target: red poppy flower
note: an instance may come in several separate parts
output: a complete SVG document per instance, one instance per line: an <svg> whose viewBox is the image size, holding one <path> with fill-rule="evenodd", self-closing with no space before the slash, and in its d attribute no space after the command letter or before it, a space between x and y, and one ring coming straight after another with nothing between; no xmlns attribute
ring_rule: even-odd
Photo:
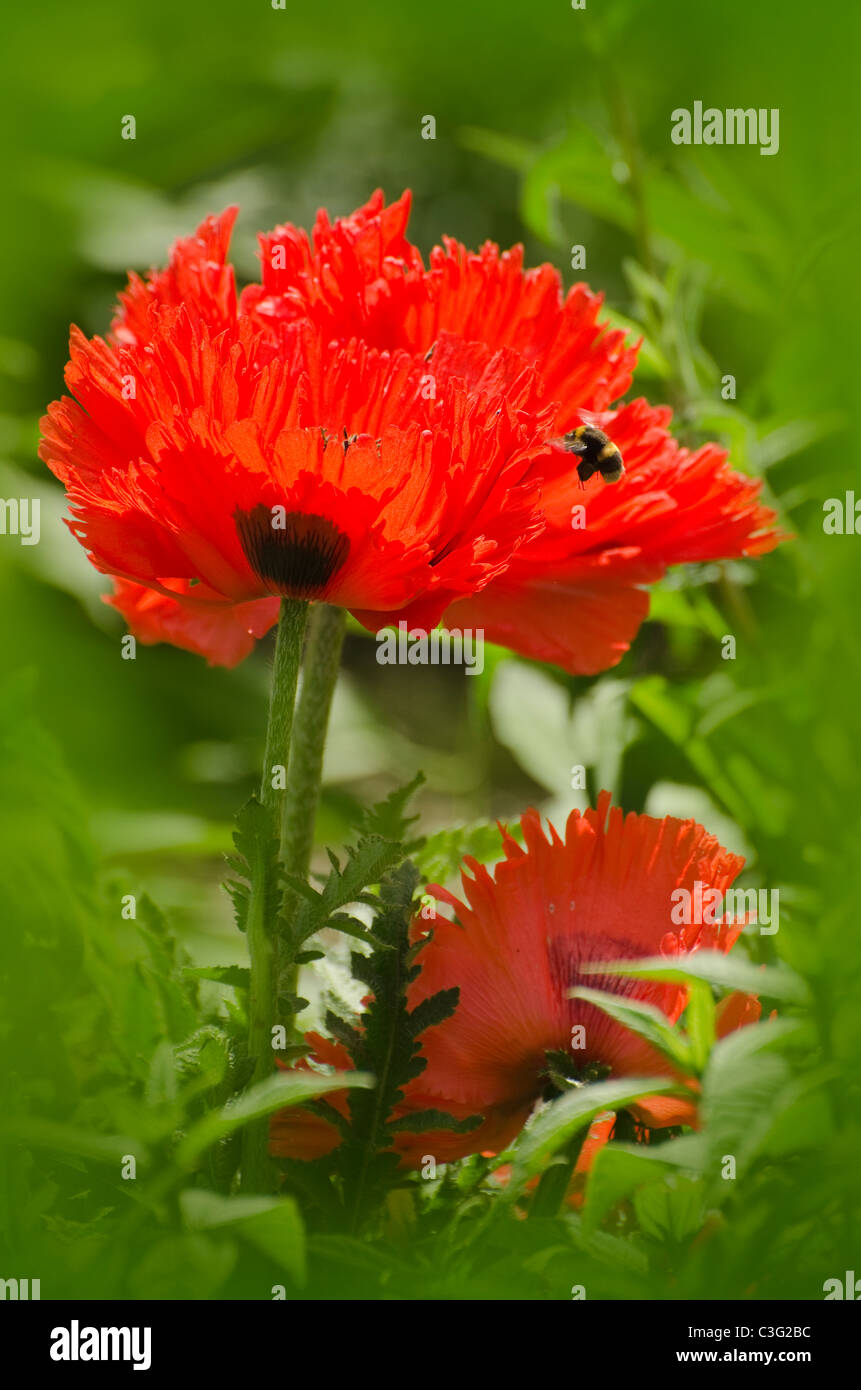
<svg viewBox="0 0 861 1390"><path fill-rule="evenodd" d="M276 356L264 331L245 315L229 320L233 299L223 275L192 273L186 255L175 254L183 273L154 279L160 298L133 283L114 343L86 339L74 329L66 381L77 396L54 405L43 423L42 457L66 485L74 517L70 525L99 568L179 603L196 617L189 644L240 653L250 632L263 631L272 612L271 596L285 594L340 603L376 627L401 619L432 628L452 600L486 584L541 525L538 479L530 471L550 424L537 374L512 352L438 337L432 390L427 388L426 363L357 343L324 345L308 322L282 327ZM125 586L114 601L130 616L145 614L140 635L152 638L157 625L177 621L165 605L147 605L139 594ZM169 302L181 292L199 294L199 303ZM267 605L259 617L251 617L247 605L259 599ZM220 620L231 605L237 634Z"/></svg>
<svg viewBox="0 0 861 1390"><path fill-rule="evenodd" d="M525 273L520 249L502 253L489 243L476 255L449 239L424 262L405 236L409 195L386 208L379 192L357 214L333 223L321 212L312 239L289 226L261 238L262 282L237 294L226 252L236 210L206 220L195 236L176 243L168 270L130 279L107 343L74 333L67 382L77 399L54 404L43 424L42 457L66 485L73 511L72 527L98 567L119 579L113 601L143 642L166 640L233 665L277 618L275 595L287 593L342 604L373 631L403 618L416 625L481 626L488 637L576 672L595 672L619 660L648 609L643 588L674 562L763 552L777 544L772 514L757 503L758 485L734 473L714 445L688 455L668 435L669 414L640 403L608 411L629 385L637 352L599 322L601 299L579 284L563 297L558 274L549 264ZM569 455L549 441L591 419L609 427L626 458L626 477L611 490L596 478L582 488ZM582 526L572 526L573 507L583 507Z"/></svg>
<svg viewBox="0 0 861 1390"><path fill-rule="evenodd" d="M431 251L428 268L404 234L410 211L410 193L386 208L380 191L352 216L331 224L325 211L319 214L311 242L304 232L287 224L260 238L262 283L243 290L242 311L268 326L274 343L285 323L311 319L325 341L357 339L381 350L403 349L423 359L442 334L452 334L464 343L481 342L495 349L508 347L541 372L548 400L556 403L555 426L559 431L577 422L577 410L603 411L629 388L637 351L625 345L625 333L602 326L598 320L602 299L579 283L564 297L558 272L549 264L524 272L522 246L503 252L491 242L474 254L450 237Z"/></svg>
<svg viewBox="0 0 861 1390"><path fill-rule="evenodd" d="M521 820L526 849L504 832L505 859L492 873L471 859L462 877L465 903L440 886L428 890L455 909L457 921L438 918L414 988L416 1001L452 983L460 987L459 1005L453 1017L424 1038L429 1075L440 1095L484 1112L493 1105L522 1103L524 1117L543 1090L547 1051L565 1051L581 1066L609 1066L611 1076L674 1074L656 1049L591 1004L567 996L578 983L651 1003L675 1023L686 1006L686 989L676 985L582 973L586 964L656 955L682 956L701 949L729 951L742 927L738 924L671 926L672 892L699 884L725 892L742 868L743 859L725 850L696 822L621 813L602 792L595 810L571 812L563 841L551 826L546 837L536 811L528 811ZM690 1122L696 1117L694 1100L658 1095L633 1107L636 1117L651 1128ZM582 1024L585 1047L572 1052L572 1031ZM733 1004L730 1022L742 1020L741 1001Z"/></svg>
<svg viewBox="0 0 861 1390"><path fill-rule="evenodd" d="M462 875L465 902L437 885L428 890L455 909L456 921L438 916L419 958L422 967L408 994L411 1009L439 990L458 985L461 994L454 1015L421 1036L427 1068L407 1090L401 1117L418 1108L438 1108L455 1116L484 1115L483 1129L472 1134L432 1138L445 1145L448 1157L502 1148L516 1135L547 1087L547 1054L565 1052L579 1068L607 1068L612 1076L678 1075L652 1046L589 1003L568 997L578 983L651 1003L676 1023L686 1006L686 988L617 976L585 974L584 965L662 955L679 958L701 949L729 951L741 930L741 924L672 926L673 890L701 885L724 893L741 870L744 860L728 852L696 822L621 813L602 792L595 810L571 812L563 841L551 826L546 837L535 810L522 817L525 849L503 831L504 860L491 872L470 858ZM633 1116L648 1129L696 1123L696 1101L692 1096L652 1096L631 1107ZM753 996L731 995L718 1007L717 1028L720 1036L759 1017L759 1003ZM303 1156L304 1137L295 1131L289 1110L273 1129L277 1152ZM406 1162L415 1152L441 1154L429 1136L398 1136ZM572 1039L581 1024L585 1046L572 1051ZM417 940L428 928L420 917L413 926ZM330 1060L314 1039L319 1059Z"/></svg>

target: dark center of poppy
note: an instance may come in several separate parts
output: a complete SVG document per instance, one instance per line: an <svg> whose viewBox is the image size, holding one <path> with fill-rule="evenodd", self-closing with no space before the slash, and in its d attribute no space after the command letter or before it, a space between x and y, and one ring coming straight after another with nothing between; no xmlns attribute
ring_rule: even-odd
<svg viewBox="0 0 861 1390"><path fill-rule="evenodd" d="M579 1063L568 1053L562 1050L546 1050L545 1055L546 1068L541 1077L546 1082L541 1099L548 1101L571 1090L603 1080L611 1074L611 1067L607 1064L595 1061L584 1064Z"/></svg>
<svg viewBox="0 0 861 1390"><path fill-rule="evenodd" d="M327 518L296 512L286 513L279 507L271 508L261 503L246 512L237 510L234 516L238 535L245 555L258 577L277 592L293 597L309 598L319 595L348 558L350 539Z"/></svg>

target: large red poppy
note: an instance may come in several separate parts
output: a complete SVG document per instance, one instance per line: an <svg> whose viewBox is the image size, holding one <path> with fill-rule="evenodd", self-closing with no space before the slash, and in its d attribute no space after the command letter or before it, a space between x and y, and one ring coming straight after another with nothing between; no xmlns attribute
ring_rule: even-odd
<svg viewBox="0 0 861 1390"><path fill-rule="evenodd" d="M492 872L469 858L462 876L464 901L439 886L428 890L455 910L454 921L438 915L419 958L422 969L409 991L410 1008L443 988L459 987L459 1003L452 1017L421 1035L427 1069L407 1089L400 1117L417 1108L438 1108L459 1117L483 1114L483 1128L467 1135L398 1135L398 1147L407 1164L425 1152L447 1158L504 1147L520 1129L547 1087L547 1053L566 1052L581 1070L596 1066L614 1076L678 1076L657 1050L595 1006L568 996L578 983L651 1003L675 1023L684 1011L687 995L684 986L585 973L585 965L657 955L679 958L701 949L730 951L742 927L738 924L672 926L673 891L700 885L724 893L744 865L696 822L622 813L603 792L595 810L571 812L563 840L551 826L545 835L537 811L528 811L522 819L525 848L503 831L504 860ZM696 1122L696 1096L691 1082L690 1096L651 1096L631 1108L636 1119L649 1129ZM273 1123L273 1152L303 1157L315 1156L295 1111L287 1111ZM720 1036L759 1017L759 1003L752 995L730 995L718 1008L718 1031ZM342 1048L313 1038L316 1057L342 1067L350 1062ZM330 1149L339 1142L336 1131L321 1121L317 1142ZM413 929L417 940L428 930L428 922L418 917ZM586 1044L572 1052L572 1036Z"/></svg>
<svg viewBox="0 0 861 1390"><path fill-rule="evenodd" d="M619 660L647 611L646 585L673 563L763 552L777 543L772 514L757 502L758 485L732 471L715 445L689 455L668 433L669 414L641 402L610 410L629 385L637 352L599 322L601 299L579 284L565 296L552 266L523 271L521 250L501 253L490 243L475 255L450 239L432 252L427 266L405 236L409 196L386 208L379 192L355 215L332 223L321 213L312 238L289 226L261 238L262 280L238 296L226 253L236 210L208 219L194 236L176 244L167 270L130 280L107 342L74 333L67 382L74 395L49 408L41 456L68 487L75 530L97 566L118 579L113 601L142 641L169 640L229 666L241 658L277 618L278 596L285 593L342 604L374 631L402 617L418 626L483 626L488 637L576 672L595 672ZM566 430L592 419L610 431L625 455L626 477L612 489L596 477L581 488L569 455L551 442Z"/></svg>
<svg viewBox="0 0 861 1390"><path fill-rule="evenodd" d="M281 353L261 366L262 336L245 317L214 335L182 305L151 311L154 329L146 345L115 346L73 334L67 381L78 399L53 406L44 427L43 457L65 484L72 508L72 528L100 569L193 605L198 613L281 594L320 599L378 616L379 625L399 618L433 627L451 600L471 592L504 569L515 549L540 527L539 482L529 471L547 424L536 375L511 354L474 345L468 356L473 383L446 375L432 399L423 393L420 365L404 353L380 353L357 343L327 350L305 323L285 330ZM441 340L439 356L446 363L453 348ZM123 400L123 383L130 382L134 395Z"/></svg>

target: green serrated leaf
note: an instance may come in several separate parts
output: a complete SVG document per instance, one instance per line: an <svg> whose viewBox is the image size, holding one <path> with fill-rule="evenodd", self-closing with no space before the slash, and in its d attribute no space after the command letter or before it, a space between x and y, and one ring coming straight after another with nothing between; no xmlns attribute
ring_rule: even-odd
<svg viewBox="0 0 861 1390"><path fill-rule="evenodd" d="M333 1157L343 1183L347 1208L353 1223L358 1225L386 1196L398 1176L398 1157L391 1151L395 1134L402 1132L459 1128L449 1115L437 1111L417 1112L415 1116L393 1118L407 1086L427 1066L417 1035L452 1013L459 991L444 991L411 1014L406 1003L406 989L420 971L409 935L418 876L415 866L409 860L383 878L374 935L379 939L370 956L352 954L353 975L368 987L370 1002L357 1029L329 1015L329 1028L348 1049L357 1068L373 1071L378 1083L373 1094L349 1096L349 1127ZM472 1120L461 1123L472 1129Z"/></svg>
<svg viewBox="0 0 861 1390"><path fill-rule="evenodd" d="M278 857L278 844L270 814L255 795L239 811L233 836L237 854L228 860L239 877L226 882L225 887L233 901L237 927L245 933L251 897L250 886L252 882L263 885L265 897L261 909L264 921L273 921L280 907L281 873Z"/></svg>
<svg viewBox="0 0 861 1390"><path fill-rule="evenodd" d="M303 878L294 874L284 874L283 879L285 886L315 906L321 902L321 894Z"/></svg>
<svg viewBox="0 0 861 1390"><path fill-rule="evenodd" d="M363 812L357 826L363 838L380 837L396 843L406 842L409 832L409 827L417 820L418 816L406 817L405 810L407 803L419 787L426 781L423 772L418 772L410 782L392 792L383 800Z"/></svg>
<svg viewBox="0 0 861 1390"><path fill-rule="evenodd" d="M460 992L458 987L452 987L437 992L420 1002L409 1015L409 1026L412 1037L417 1037L430 1027L440 1024L454 1013L458 1002Z"/></svg>
<svg viewBox="0 0 861 1390"><path fill-rule="evenodd" d="M328 921L327 926L355 939L367 942L371 945L383 950L390 949L389 945L378 937L360 920L343 913L335 913Z"/></svg>
<svg viewBox="0 0 861 1390"><path fill-rule="evenodd" d="M361 1044L361 1034L359 1029L350 1024L329 1009L324 1020L326 1027L333 1037L344 1045L353 1057L356 1053Z"/></svg>
<svg viewBox="0 0 861 1390"><path fill-rule="evenodd" d="M342 866L332 851L328 852L332 868L323 885L322 891L311 898L307 895L299 904L292 929L298 942L302 942L315 933L330 924L350 935L359 935L368 940L367 928L355 925L351 917L336 917L340 910L356 902L376 902L368 897L365 890L370 886L380 882L384 876L402 857L403 852L400 844L372 835L359 840L357 845L348 847L346 863Z"/></svg>

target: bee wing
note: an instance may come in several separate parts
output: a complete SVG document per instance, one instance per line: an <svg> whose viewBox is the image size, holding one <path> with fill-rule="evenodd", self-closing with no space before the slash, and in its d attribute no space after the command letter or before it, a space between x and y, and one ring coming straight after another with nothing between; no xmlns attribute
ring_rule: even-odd
<svg viewBox="0 0 861 1390"><path fill-rule="evenodd" d="M572 436L551 438L548 443L553 447L568 454L581 455L586 453L588 446L585 442L576 439Z"/></svg>

